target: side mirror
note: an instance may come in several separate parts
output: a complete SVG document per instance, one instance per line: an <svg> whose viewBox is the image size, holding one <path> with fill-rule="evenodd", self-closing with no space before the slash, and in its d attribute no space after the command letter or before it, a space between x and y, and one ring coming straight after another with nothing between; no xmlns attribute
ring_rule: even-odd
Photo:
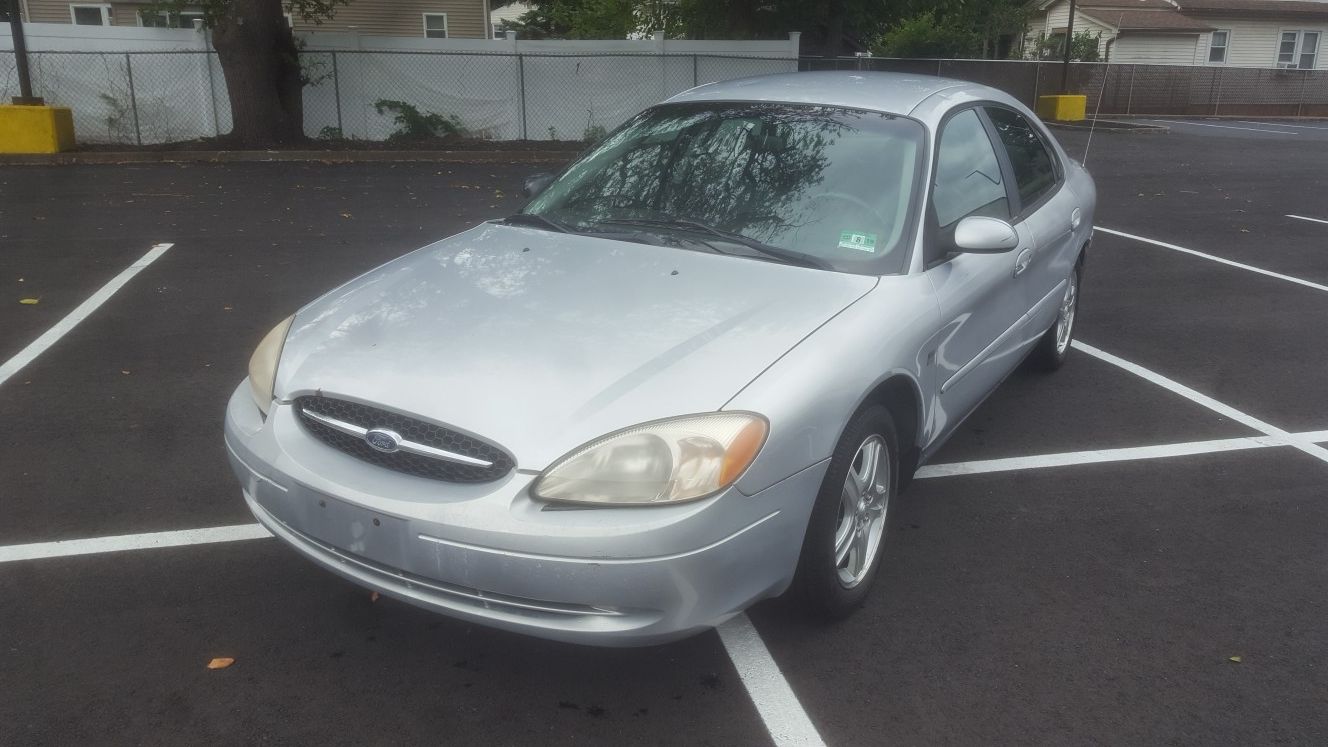
<svg viewBox="0 0 1328 747"><path fill-rule="evenodd" d="M1014 228L1007 222L996 218L977 216L969 216L959 221L954 230L954 245L958 251L969 253L1002 253L1018 247L1019 237Z"/></svg>
<svg viewBox="0 0 1328 747"><path fill-rule="evenodd" d="M527 177L524 183L523 193L528 198L532 198L544 191L555 178L554 174L548 173L538 173Z"/></svg>

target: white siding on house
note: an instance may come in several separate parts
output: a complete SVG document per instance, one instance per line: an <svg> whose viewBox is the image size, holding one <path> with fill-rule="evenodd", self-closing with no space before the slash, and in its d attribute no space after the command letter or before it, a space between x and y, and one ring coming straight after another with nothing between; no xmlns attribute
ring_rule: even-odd
<svg viewBox="0 0 1328 747"><path fill-rule="evenodd" d="M1098 47L1099 57L1105 57L1107 41L1114 35L1114 31L1110 28L1085 15L1081 7L1076 13L1074 28L1076 34L1086 31L1096 34L1101 34ZM1069 13L1069 4L1065 1L1049 7L1042 23L1041 32L1047 36L1051 35L1055 29L1063 29L1067 26ZM1038 34L1033 34L1035 41Z"/></svg>
<svg viewBox="0 0 1328 747"><path fill-rule="evenodd" d="M1118 38L1113 45L1110 62L1117 63L1165 64L1174 65L1191 65L1195 62L1201 34L1151 34L1127 32ZM1203 52L1206 57L1208 34L1204 34Z"/></svg>
<svg viewBox="0 0 1328 747"><path fill-rule="evenodd" d="M1272 21L1241 19L1226 19L1204 16L1203 21L1214 28L1231 31L1228 55L1227 66L1238 67L1276 67L1280 32L1296 30L1320 32L1316 69L1328 69L1328 21ZM1200 34L1199 46L1200 50L1195 59L1196 64L1206 64L1211 33Z"/></svg>

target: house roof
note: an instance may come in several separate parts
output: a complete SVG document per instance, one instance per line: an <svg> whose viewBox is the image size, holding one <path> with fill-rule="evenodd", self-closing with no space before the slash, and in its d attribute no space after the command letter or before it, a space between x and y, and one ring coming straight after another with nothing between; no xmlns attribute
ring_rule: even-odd
<svg viewBox="0 0 1328 747"><path fill-rule="evenodd" d="M1136 31L1187 33L1197 33L1211 31L1214 27L1200 20L1188 17L1178 12L1166 12L1131 10L1094 10L1085 9L1081 14L1089 17L1103 25L1116 29L1121 32Z"/></svg>
<svg viewBox="0 0 1328 747"><path fill-rule="evenodd" d="M1315 2L1304 0L1178 0L1183 11L1202 15L1241 15L1268 16L1273 15L1291 18L1328 18L1328 2Z"/></svg>
<svg viewBox="0 0 1328 747"><path fill-rule="evenodd" d="M1080 9L1097 8L1129 9L1150 10L1175 10L1176 4L1167 0L1084 0L1077 5Z"/></svg>

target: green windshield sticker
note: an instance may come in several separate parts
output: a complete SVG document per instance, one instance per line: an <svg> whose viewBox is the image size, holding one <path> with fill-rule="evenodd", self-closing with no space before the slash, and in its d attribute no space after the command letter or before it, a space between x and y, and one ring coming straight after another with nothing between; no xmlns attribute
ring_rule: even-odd
<svg viewBox="0 0 1328 747"><path fill-rule="evenodd" d="M838 244L838 248L852 249L861 251L875 253L877 235L869 233L860 233L848 231L843 231L840 235Z"/></svg>

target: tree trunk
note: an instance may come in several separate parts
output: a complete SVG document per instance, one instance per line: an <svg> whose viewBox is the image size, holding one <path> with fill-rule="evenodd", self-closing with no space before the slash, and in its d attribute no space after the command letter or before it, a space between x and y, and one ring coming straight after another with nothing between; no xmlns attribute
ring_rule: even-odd
<svg viewBox="0 0 1328 747"><path fill-rule="evenodd" d="M297 143L303 140L302 77L295 40L283 17L280 0L231 0L229 8L213 29L213 41L227 86L233 127L228 137L234 147L259 148Z"/></svg>
<svg viewBox="0 0 1328 747"><path fill-rule="evenodd" d="M825 33L824 56L837 58L843 53L844 22L846 11L842 0L831 0L827 5L828 15L826 20Z"/></svg>

